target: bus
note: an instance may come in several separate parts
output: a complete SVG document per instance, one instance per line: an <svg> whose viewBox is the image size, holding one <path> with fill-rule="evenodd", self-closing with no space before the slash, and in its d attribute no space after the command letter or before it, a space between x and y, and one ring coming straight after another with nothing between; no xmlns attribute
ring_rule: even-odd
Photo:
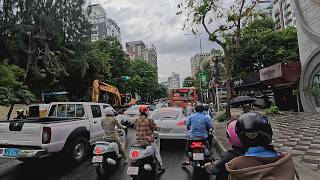
<svg viewBox="0 0 320 180"><path fill-rule="evenodd" d="M196 88L194 87L190 87L186 88L173 88L169 89L170 106L173 107L178 107L185 108L189 102L193 104L195 104L197 101L197 95Z"/></svg>

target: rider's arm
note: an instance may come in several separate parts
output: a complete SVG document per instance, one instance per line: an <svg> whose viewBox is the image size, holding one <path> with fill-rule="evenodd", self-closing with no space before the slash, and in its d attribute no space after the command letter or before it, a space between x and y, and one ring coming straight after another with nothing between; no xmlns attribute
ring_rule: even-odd
<svg viewBox="0 0 320 180"><path fill-rule="evenodd" d="M126 127L121 124L114 118L113 120L116 126L120 129L125 129Z"/></svg>
<svg viewBox="0 0 320 180"><path fill-rule="evenodd" d="M212 128L212 124L210 118L207 117L206 126L208 127L206 127L208 130Z"/></svg>
<svg viewBox="0 0 320 180"><path fill-rule="evenodd" d="M186 121L186 125L188 130L190 130L191 124L191 119L189 115L187 122Z"/></svg>
<svg viewBox="0 0 320 180"><path fill-rule="evenodd" d="M154 131L160 131L160 127L156 125L154 121L151 119L149 119L150 124L150 128Z"/></svg>

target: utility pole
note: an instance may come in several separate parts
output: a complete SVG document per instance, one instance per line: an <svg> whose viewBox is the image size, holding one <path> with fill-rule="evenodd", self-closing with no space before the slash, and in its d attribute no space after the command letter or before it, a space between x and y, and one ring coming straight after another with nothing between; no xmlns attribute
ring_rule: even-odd
<svg viewBox="0 0 320 180"><path fill-rule="evenodd" d="M219 59L220 58L216 57L215 62L215 81L216 97L216 103L217 111L220 111L220 107L219 96L219 92L218 85L220 80L219 77Z"/></svg>

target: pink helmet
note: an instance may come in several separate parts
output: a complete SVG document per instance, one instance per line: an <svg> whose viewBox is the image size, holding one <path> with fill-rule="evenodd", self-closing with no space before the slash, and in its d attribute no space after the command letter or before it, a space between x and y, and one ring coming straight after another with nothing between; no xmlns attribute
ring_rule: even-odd
<svg viewBox="0 0 320 180"><path fill-rule="evenodd" d="M235 129L236 127L236 125L237 119L233 118L228 122L226 129L227 133L228 140L229 138L229 143L233 146L240 147L244 147L239 138L237 134Z"/></svg>

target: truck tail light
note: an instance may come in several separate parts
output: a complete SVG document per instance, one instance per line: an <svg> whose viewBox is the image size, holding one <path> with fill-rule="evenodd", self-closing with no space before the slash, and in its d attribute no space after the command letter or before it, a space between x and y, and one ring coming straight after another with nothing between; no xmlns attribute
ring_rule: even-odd
<svg viewBox="0 0 320 180"><path fill-rule="evenodd" d="M51 139L51 128L49 127L43 127L42 139L42 143L45 144L46 144L50 143Z"/></svg>

